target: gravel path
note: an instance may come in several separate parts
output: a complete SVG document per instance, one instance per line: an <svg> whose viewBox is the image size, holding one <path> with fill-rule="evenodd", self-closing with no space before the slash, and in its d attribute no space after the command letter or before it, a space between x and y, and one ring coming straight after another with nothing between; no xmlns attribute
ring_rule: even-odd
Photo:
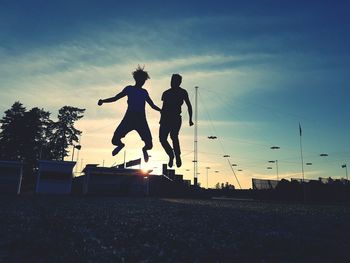
<svg viewBox="0 0 350 263"><path fill-rule="evenodd" d="M298 204L246 201L222 200L157 199L145 198L32 196L9 197L0 196L0 261L9 262L223 262L350 262L350 205Z"/></svg>

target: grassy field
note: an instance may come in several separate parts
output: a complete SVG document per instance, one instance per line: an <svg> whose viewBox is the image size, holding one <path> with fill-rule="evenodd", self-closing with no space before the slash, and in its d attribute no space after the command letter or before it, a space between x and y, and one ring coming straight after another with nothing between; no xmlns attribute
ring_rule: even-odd
<svg viewBox="0 0 350 263"><path fill-rule="evenodd" d="M0 196L0 261L9 262L190 262L350 262L350 206L338 204L305 204L247 201L221 200L160 199L142 198L30 196L10 197Z"/></svg>

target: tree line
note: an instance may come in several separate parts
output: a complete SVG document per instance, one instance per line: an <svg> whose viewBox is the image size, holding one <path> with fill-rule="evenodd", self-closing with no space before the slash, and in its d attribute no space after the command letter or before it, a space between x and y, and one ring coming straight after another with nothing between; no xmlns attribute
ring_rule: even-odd
<svg viewBox="0 0 350 263"><path fill-rule="evenodd" d="M235 186L231 184L230 185L227 181L225 184L223 183L220 184L219 181L217 184L216 182L215 189L221 189L234 190L235 188Z"/></svg>
<svg viewBox="0 0 350 263"><path fill-rule="evenodd" d="M43 109L37 107L27 110L22 103L17 101L9 109L4 112L4 115L0 121L0 160L23 161L34 166L37 160L41 159L50 160L63 160L69 153L68 148L75 143L77 143L82 132L74 127L75 122L83 117L85 109L69 106L64 106L58 110L57 120L51 120L51 113Z"/></svg>

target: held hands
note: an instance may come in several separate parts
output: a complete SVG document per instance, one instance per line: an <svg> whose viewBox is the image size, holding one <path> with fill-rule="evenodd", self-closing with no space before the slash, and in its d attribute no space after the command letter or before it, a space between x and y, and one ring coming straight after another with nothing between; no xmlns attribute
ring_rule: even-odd
<svg viewBox="0 0 350 263"><path fill-rule="evenodd" d="M189 120L189 126L193 126L194 124L192 120Z"/></svg>
<svg viewBox="0 0 350 263"><path fill-rule="evenodd" d="M99 99L98 104L100 107L103 103L103 100L101 99Z"/></svg>

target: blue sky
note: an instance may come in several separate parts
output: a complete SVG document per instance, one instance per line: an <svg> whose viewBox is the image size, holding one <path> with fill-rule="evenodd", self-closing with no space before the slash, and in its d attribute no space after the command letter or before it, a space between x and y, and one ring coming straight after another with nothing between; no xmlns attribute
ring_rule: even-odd
<svg viewBox="0 0 350 263"><path fill-rule="evenodd" d="M18 99L28 107L40 106L56 114L58 108L66 104L86 108L86 116L78 125L83 131L82 143L83 147L80 153L78 167L87 163L103 163L109 165L121 161L121 157L111 158L110 138L116 126L122 117L126 106L125 100L98 108L96 104L97 99L114 95L125 86L132 83L131 72L138 64L145 65L152 78L145 86L156 103L161 105L160 97L163 91L168 88L171 73L183 74L183 87L187 89L193 100L195 86L199 86L199 133L200 137L199 154L199 180L206 186L205 167L209 166L209 185L228 181L237 185L222 155L229 154L232 163L237 163L243 171L237 174L243 187L251 187L251 178L276 178L275 170L267 170L268 160L279 159L280 178L301 177L298 124L302 123L305 162L313 162L312 166L306 167L306 178L313 178L329 176L340 177L346 174L340 166L350 160L349 115L350 19L348 15L350 4L346 1L210 1L178 1L174 2L156 1L6 1L0 0L0 91L0 112L5 110ZM193 138L193 129L187 126L187 114L184 106L183 111L184 123L181 138L183 149L184 167L177 172L184 173L186 178L192 178ZM167 159L157 140L159 113L147 109L155 146L152 153L151 163L146 167L158 169ZM126 139L128 158L139 158L142 144L133 132ZM205 138L209 135L216 135L220 140L211 142ZM276 144L282 148L275 152L269 148ZM327 152L330 156L322 159L318 154Z"/></svg>

